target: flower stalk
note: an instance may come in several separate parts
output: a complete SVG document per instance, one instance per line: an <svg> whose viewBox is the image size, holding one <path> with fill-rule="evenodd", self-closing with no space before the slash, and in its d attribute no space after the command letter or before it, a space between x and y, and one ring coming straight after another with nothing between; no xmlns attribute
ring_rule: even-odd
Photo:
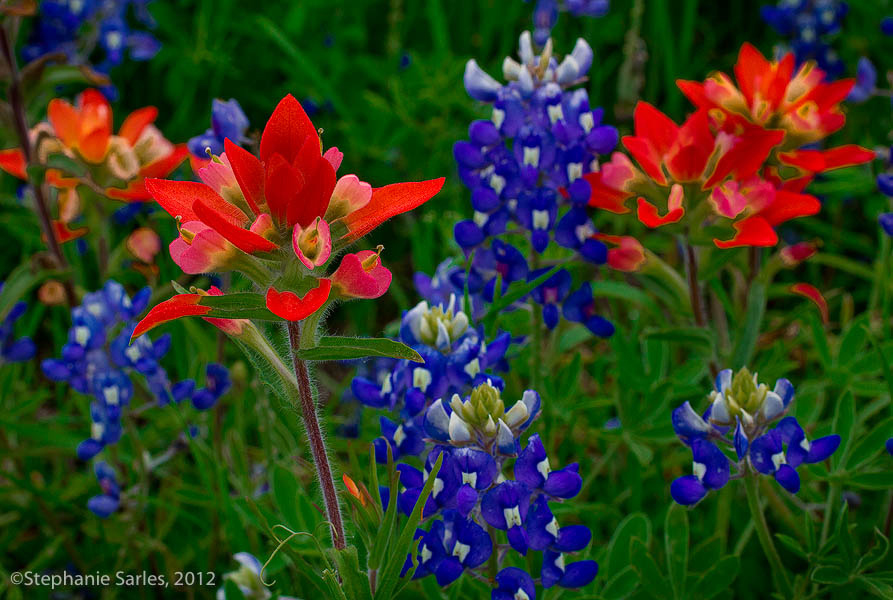
<svg viewBox="0 0 893 600"><path fill-rule="evenodd" d="M5 27L0 26L0 50L9 70L10 83L9 88L9 100L16 132L22 149L26 165L31 167L33 156L21 86L21 79L11 42ZM59 268L65 270L68 266L53 228L42 181L31 181L41 227L46 238L48 246ZM66 277L63 282L66 300L70 308L78 304L71 280Z"/></svg>
<svg viewBox="0 0 893 600"><path fill-rule="evenodd" d="M293 356L293 361L302 418L308 438L313 459L323 494L327 518L330 524L332 541L336 550L343 550L346 546L341 510L335 486L331 468L316 409L316 405L306 362L299 358L298 352L301 347L301 322L290 321L288 325L289 338Z"/></svg>
<svg viewBox="0 0 893 600"><path fill-rule="evenodd" d="M751 473L743 478L744 480L748 504L760 544L769 563L775 584L785 597L792 597L792 586L787 572L784 568L777 550L772 540L764 514L760 505L757 487L757 473Z"/></svg>

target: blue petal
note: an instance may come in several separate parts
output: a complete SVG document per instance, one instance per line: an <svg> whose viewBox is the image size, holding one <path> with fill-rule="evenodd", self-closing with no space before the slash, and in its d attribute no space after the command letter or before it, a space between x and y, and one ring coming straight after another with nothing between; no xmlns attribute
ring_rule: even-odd
<svg viewBox="0 0 893 600"><path fill-rule="evenodd" d="M491 102L497 99L498 93L502 88L501 84L480 68L474 59L470 59L466 65L463 79L466 90L471 97L477 100L487 102Z"/></svg>
<svg viewBox="0 0 893 600"><path fill-rule="evenodd" d="M566 588L579 588L590 584L597 574L598 570L598 564L592 560L585 560L572 563L566 566L564 575L559 582L559 585Z"/></svg>
<svg viewBox="0 0 893 600"><path fill-rule="evenodd" d="M695 475L687 475L678 478L671 483L671 495L676 502L682 505L689 505L696 504L707 494L707 490Z"/></svg>
<svg viewBox="0 0 893 600"><path fill-rule="evenodd" d="M590 543L592 536L591 530L586 525L572 525L559 528L558 540L555 544L555 548L563 552L574 552L582 550Z"/></svg>
<svg viewBox="0 0 893 600"><path fill-rule="evenodd" d="M781 486L785 488L789 493L795 494L800 490L800 480L799 476L794 468L787 464L782 464L775 473L775 478Z"/></svg>
<svg viewBox="0 0 893 600"><path fill-rule="evenodd" d="M832 455L840 445L841 439L839 435L834 434L814 440L810 443L810 449L805 460L806 463L815 463L823 461Z"/></svg>

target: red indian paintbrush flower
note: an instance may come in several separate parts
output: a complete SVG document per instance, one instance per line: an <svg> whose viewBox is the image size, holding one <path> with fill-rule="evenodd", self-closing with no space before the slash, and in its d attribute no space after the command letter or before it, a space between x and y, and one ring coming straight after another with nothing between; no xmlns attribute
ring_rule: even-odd
<svg viewBox="0 0 893 600"><path fill-rule="evenodd" d="M151 199L143 185L146 177L162 177L168 175L184 161L188 153L185 145L175 145L168 141L152 123L158 115L155 107L144 107L133 112L124 120L117 134L113 134L113 112L106 98L98 90L88 89L81 93L73 106L63 99L52 99L48 106L48 122L40 123L31 130L30 137L39 163L45 163L50 155L60 154L82 164L88 172L91 183L102 188L108 197L127 202L145 201ZM87 229L73 231L67 226L79 211L71 206L80 206L76 188L82 183L79 178L66 176L57 169L48 169L46 175L47 183L60 191L61 217L54 222L54 230L61 243L85 234ZM20 148L0 151L0 169L23 180L27 179L24 156Z"/></svg>
<svg viewBox="0 0 893 600"><path fill-rule="evenodd" d="M752 125L784 132L784 138L779 147L779 158L781 162L811 173L868 162L874 158L874 152L854 145L849 145L822 151L814 150L798 150L803 145L817 142L843 127L846 118L839 105L847 96L855 83L855 79L846 79L830 82L825 82L825 73L815 65L814 61L807 61L795 72L795 59L793 53L788 53L778 61L769 61L753 46L747 43L742 46L734 69L735 81L719 71L703 82L677 81L679 88L698 108L707 110L715 126L724 131L738 134L744 126Z"/></svg>
<svg viewBox="0 0 893 600"><path fill-rule="evenodd" d="M800 193L806 180L797 180L797 186L782 185L780 181L763 178L761 172L772 149L782 141L784 132L743 124L739 133L713 132L706 110L697 110L680 126L650 104L641 101L635 109L635 135L623 137L623 144L639 166L634 165L626 155L616 152L600 171L583 175L592 187L590 205L618 213L630 212L625 202L634 196L637 200L637 216L642 223L652 228L681 222L688 215L730 225L736 233L728 240L713 240L718 247L775 245L778 239L773 227L787 220L817 213L820 204L814 197Z"/></svg>
<svg viewBox="0 0 893 600"><path fill-rule="evenodd" d="M335 176L343 156L334 146L323 153L319 134L296 99L289 95L281 100L264 128L258 158L227 138L224 152L198 171L202 183L151 179L145 184L154 199L180 223L180 236L170 245L171 255L186 273L238 270L249 276L264 292L264 308L274 316L291 321L303 320L323 308L332 298L377 298L387 290L392 274L382 266L378 252L364 251L344 255L336 269L329 268L341 250L391 217L413 209L430 199L440 190L445 179L400 183L374 188L354 175ZM160 323L183 316L208 314L192 294L181 294L151 310L133 332L135 337Z"/></svg>

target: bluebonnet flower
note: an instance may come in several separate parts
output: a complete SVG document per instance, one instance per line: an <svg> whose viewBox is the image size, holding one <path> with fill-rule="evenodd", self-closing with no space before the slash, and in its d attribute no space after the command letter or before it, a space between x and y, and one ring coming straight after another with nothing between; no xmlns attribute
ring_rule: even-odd
<svg viewBox="0 0 893 600"><path fill-rule="evenodd" d="M886 449L891 456L893 456L893 438L891 438L887 440L885 445Z"/></svg>
<svg viewBox="0 0 893 600"><path fill-rule="evenodd" d="M120 503L120 489L115 472L107 463L100 461L94 465L94 471L98 482L103 493L92 497L88 500L87 506L90 511L102 518L106 518L118 510Z"/></svg>
<svg viewBox="0 0 893 600"><path fill-rule="evenodd" d="M557 0L537 0L533 13L534 31L533 36L536 43L541 46L545 45L551 35L551 31L558 19L559 10L565 11L576 17L586 16L591 17L601 17L607 14L610 5L609 0L566 0L562 3Z"/></svg>
<svg viewBox="0 0 893 600"><path fill-rule="evenodd" d="M876 181L879 191L888 197L893 197L893 173L883 173L878 175ZM884 231L889 236L893 236L893 212L879 214L879 223Z"/></svg>
<svg viewBox="0 0 893 600"><path fill-rule="evenodd" d="M208 148L214 156L224 153L224 140L228 138L235 144L245 143L245 132L249 126L248 119L237 100L233 99L226 101L220 100L215 98L212 102L211 117L211 126L202 134L191 138L187 143L190 152L195 156L206 160Z"/></svg>
<svg viewBox="0 0 893 600"><path fill-rule="evenodd" d="M496 577L497 588L492 591L491 600L533 600L535 597L535 588L533 580L530 575L521 569L516 567L507 567L499 572Z"/></svg>
<svg viewBox="0 0 893 600"><path fill-rule="evenodd" d="M255 556L247 552L240 552L233 555L234 560L240 565L238 570L228 572L223 575L223 581L231 581L237 586L243 597L247 600L266 600L272 597L272 593L264 584L261 577L262 564ZM226 600L225 588L221 586L216 593L216 600ZM277 595L278 600L296 600L293 596Z"/></svg>
<svg viewBox="0 0 893 600"><path fill-rule="evenodd" d="M573 322L578 322L584 325L594 334L601 337L608 337L614 333L614 326L606 319L596 314L595 302L590 282L586 282L581 287L566 298L563 304L563 313L566 319Z"/></svg>
<svg viewBox="0 0 893 600"><path fill-rule="evenodd" d="M147 286L131 298L119 283L109 280L100 291L86 294L81 305L72 309L72 323L67 342L62 348L60 357L43 360L41 367L45 375L53 381L65 381L80 393L94 396L90 408L92 424L91 435L78 446L78 457L85 461L97 455L106 445L118 442L122 432L122 409L129 405L134 393L133 376L139 374L160 405L189 398L198 410L210 408L229 387L228 370L218 365L208 365L206 378L208 386L196 391L194 382L189 380L172 385L160 361L170 348L170 336L165 335L153 342L147 335L129 343L136 319L146 308L151 291Z"/></svg>
<svg viewBox="0 0 893 600"><path fill-rule="evenodd" d="M6 362L24 362L33 358L36 353L36 347L33 341L28 337L14 338L14 325L24 314L27 309L27 304L21 300L13 306L0 324L0 365ZM1 294L5 283L0 282L0 292Z"/></svg>
<svg viewBox="0 0 893 600"><path fill-rule="evenodd" d="M876 93L877 73L875 68L871 61L866 57L862 57L858 60L856 81L847 98L848 101L859 103L866 101Z"/></svg>
<svg viewBox="0 0 893 600"><path fill-rule="evenodd" d="M711 406L700 416L687 402L673 411L672 425L680 440L692 449L694 474L677 478L671 485L671 495L678 504L688 505L698 503L709 491L721 488L732 478L747 476L747 470L771 476L790 493L798 493L801 481L796 469L802 464L822 462L835 452L840 443L840 435L831 435L810 441L794 416L785 416L794 397L794 388L787 379L778 379L773 390L758 381L757 376L744 368L735 374L729 369L720 372L716 379L716 389L710 394ZM731 465L736 466L737 474L731 475ZM717 444L729 447L727 454ZM729 458L732 450L736 459Z"/></svg>
<svg viewBox="0 0 893 600"><path fill-rule="evenodd" d="M455 143L454 154L463 183L470 189L474 218L458 222L454 228L455 240L471 260L469 270L453 269L448 275L450 286L461 295L467 289L477 314L476 298L492 303L497 292L505 292L512 282L528 279L532 271L539 275L545 272L529 267L527 254L543 254L554 243L594 266L605 264L610 256L586 209L592 190L584 175L599 170L599 156L611 152L619 139L616 128L602 123L603 110L591 108L586 90L574 87L584 80L592 64L593 50L580 38L571 53L560 61L552 55L551 41L539 56L534 53L532 35L526 31L519 39L519 61L506 57L502 68L508 83L503 85L484 72L473 59L467 63L464 78L466 90L472 98L492 105L491 119L472 122L468 140ZM560 315L556 305L567 295L565 275L558 275L530 297L550 313L544 319L554 328ZM526 240L531 250L519 249L516 240ZM551 297L556 285L562 292L560 300ZM513 235L512 243L501 238Z"/></svg>
<svg viewBox="0 0 893 600"><path fill-rule="evenodd" d="M425 361L423 365L405 360L383 364L373 378L361 375L354 378L351 385L352 394L364 405L398 412L399 422L383 416L379 420L383 437L375 439L376 458L382 463L386 462L388 444L395 457L421 454L425 448L423 425L426 410L434 400L457 393L468 393L473 386L489 380L501 387L503 382L491 370L505 370L504 357L510 342L510 334L504 333L485 343L482 330L470 326L468 317L460 310L455 296L451 296L448 303L431 306L424 300L404 314L401 322L400 340L417 351Z"/></svg>
<svg viewBox="0 0 893 600"><path fill-rule="evenodd" d="M435 444L426 457L424 472L404 464L399 464L401 490L398 496L398 508L408 515L415 505L437 459L442 456L442 462L422 514L434 520L429 529L416 532L420 542L414 579L434 574L439 584L444 586L458 579L464 571L474 569L486 562L495 549L486 528L503 531L510 548L525 556L530 550L544 553L541 580L545 588L555 585L572 588L586 586L597 574L597 563L587 560L566 564L566 553L582 551L591 542L591 531L583 525L560 526L550 507L550 502L571 499L579 493L582 483L577 464L554 470L538 434L531 435L523 449L520 437L540 414L541 400L535 391L529 390L507 410L499 389L488 381L477 386L464 399L456 393L448 403L441 397L427 409L424 421L425 434ZM492 597L534 597L533 579L521 569L502 570ZM512 457L516 459L512 469L507 468Z"/></svg>
<svg viewBox="0 0 893 600"><path fill-rule="evenodd" d="M840 30L842 22L848 11L848 3L838 0L780 0L776 6L766 5L761 8L761 17L780 34L789 40L779 49L783 52L789 49L793 52L798 66L809 60L815 60L826 75L828 81L835 79L843 72L844 65L829 43L829 39Z"/></svg>
<svg viewBox="0 0 893 600"><path fill-rule="evenodd" d="M155 27L155 22L147 10L148 0L43 0L39 5L39 12L26 44L22 50L23 59L30 61L50 53L64 53L69 64L86 65L98 56L100 61L91 65L99 72L105 74L128 58L137 61L149 60L160 50L161 44L154 36L146 31ZM114 98L117 92L113 86L108 86L102 90L107 96ZM133 30L128 24L128 17L141 28Z"/></svg>
<svg viewBox="0 0 893 600"><path fill-rule="evenodd" d="M882 19L880 26L882 33L889 36L893 34L893 17L887 16Z"/></svg>

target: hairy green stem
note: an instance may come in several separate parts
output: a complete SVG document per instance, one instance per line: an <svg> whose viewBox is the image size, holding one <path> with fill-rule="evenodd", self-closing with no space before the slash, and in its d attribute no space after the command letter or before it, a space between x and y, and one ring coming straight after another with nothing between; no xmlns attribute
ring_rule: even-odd
<svg viewBox="0 0 893 600"><path fill-rule="evenodd" d="M792 597L792 585L788 574L783 565L779 554L774 544L764 515L760 505L757 487L757 473L749 473L744 479L748 503L757 535L766 557L769 562L775 583L784 597Z"/></svg>
<svg viewBox="0 0 893 600"><path fill-rule="evenodd" d="M26 167L33 164L33 155L27 122L26 112L21 87L21 80L11 41L4 24L0 24L0 48L8 68L10 81L8 91L10 107L12 111L15 128L25 161ZM44 191L43 181L31 181L26 168L26 174L32 186L39 219L49 248L59 268L65 270L68 265L55 234ZM73 286L69 275L62 281L67 303L71 307L77 306L77 301Z"/></svg>
<svg viewBox="0 0 893 600"><path fill-rule="evenodd" d="M346 549L346 542L340 506L325 443L319 421L312 387L306 362L297 356L301 346L301 323L292 321L288 323L288 329L302 418L308 438L312 455L323 494L327 517L330 524L332 541L336 550Z"/></svg>

